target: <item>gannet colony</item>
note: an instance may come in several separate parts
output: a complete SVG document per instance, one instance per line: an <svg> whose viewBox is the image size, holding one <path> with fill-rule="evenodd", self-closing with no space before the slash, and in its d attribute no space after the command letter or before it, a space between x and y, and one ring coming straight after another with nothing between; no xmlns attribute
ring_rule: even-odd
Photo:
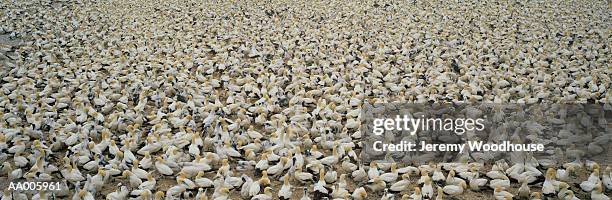
<svg viewBox="0 0 612 200"><path fill-rule="evenodd" d="M395 0L385 1L363 0L265 0L261 1L159 0L0 0L0 187L3 199L199 199L437 199L554 199L569 200L582 199L605 200L611 196L612 155L611 88L612 67L610 57L612 12L609 0ZM513 117L504 117L503 108L497 106L498 120L530 134L527 138L518 137L519 132L499 131L498 138L532 140L557 146L549 151L550 157L544 161L524 153L520 160L497 154L470 155L455 162L379 162L362 160L362 106L394 102L407 103L440 103L547 104L601 105L597 115L592 112L566 113L560 106L542 111L560 131L552 131L536 123L513 123ZM577 115L582 125L560 126ZM579 129L587 123L592 129ZM603 159L588 159L596 155Z"/></svg>

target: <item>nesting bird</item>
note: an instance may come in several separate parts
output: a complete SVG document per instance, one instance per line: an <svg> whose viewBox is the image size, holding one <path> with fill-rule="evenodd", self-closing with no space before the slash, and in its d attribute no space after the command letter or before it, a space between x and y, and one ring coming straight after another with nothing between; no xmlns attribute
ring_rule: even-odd
<svg viewBox="0 0 612 200"><path fill-rule="evenodd" d="M488 0L476 3L470 1L408 2L282 0L225 2L188 0L68 1L42 1L3 1L0 28L0 176L12 179L59 181L71 189L55 193L21 194L4 190L1 199L178 199L277 199L309 198L364 199L417 199L470 198L467 188L475 192L492 193L482 188L491 187L496 199L557 197L564 200L582 197L605 200L612 186L610 165L603 169L590 158L607 154L606 146L612 139L609 133L610 90L609 3L605 1L555 1L519 2ZM462 111L465 116L478 116L481 111L494 110L490 120L504 125L487 138L468 130L464 135L490 141L523 140L546 144L547 159L526 158L495 163L491 170L484 164L497 159L504 154L475 152L461 156L460 162L437 162L433 154L384 162L363 158L365 107L371 104L427 102L456 103L494 103L500 105ZM539 105L542 113L508 112L506 104L533 105ZM566 103L585 108L578 111L550 103ZM563 129L550 132L549 123ZM427 164L417 165L416 158L423 158ZM590 174L586 180L579 179L582 172ZM588 108L601 103L601 110Z"/></svg>

